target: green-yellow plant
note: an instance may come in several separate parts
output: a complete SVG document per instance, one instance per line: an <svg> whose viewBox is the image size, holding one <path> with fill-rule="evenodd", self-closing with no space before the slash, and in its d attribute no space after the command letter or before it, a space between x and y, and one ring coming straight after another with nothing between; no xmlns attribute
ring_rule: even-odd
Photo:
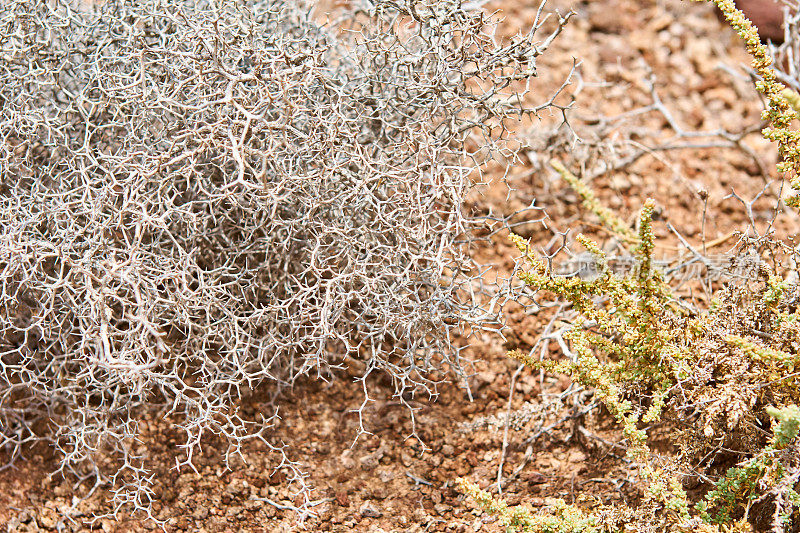
<svg viewBox="0 0 800 533"><path fill-rule="evenodd" d="M480 489L478 485L461 478L456 481L459 489L473 499L483 510L498 517L500 524L512 531L534 531L544 533L601 533L605 529L600 526L601 520L596 515L584 513L581 509L573 505L567 505L562 499L551 499L549 503L553 513L548 515L537 515L528 507L523 505L514 507L510 507L503 501Z"/></svg>
<svg viewBox="0 0 800 533"><path fill-rule="evenodd" d="M560 502L538 512L527 506L510 507L470 481L459 479L457 485L485 511L494 514L509 531L551 532L648 531L687 531L718 532L750 531L753 514L769 515L771 531L795 530L800 524L800 463L797 459L800 428L800 371L800 320L794 287L780 276L759 267L746 282L733 283L717 291L706 311L690 314L682 309L653 260L655 240L652 228L653 200L647 200L642 208L637 235L613 212L601 204L591 188L557 161L551 165L581 197L584 206L625 243L635 245L636 269L624 275L613 273L599 245L583 235L576 240L595 258L599 276L594 280L556 276L519 235L510 236L529 266L517 276L534 290L552 293L569 304L580 316L564 336L573 357L558 361L540 360L517 349L507 354L534 369L569 374L575 382L590 388L620 426L628 446L628 458L638 466L642 497L637 507L586 510ZM791 187L800 191L800 133L791 125L800 115L800 96L779 82L771 66L771 59L756 30L730 0L708 0L718 6L753 58L753 66L760 77L756 87L767 99L765 138L777 142L780 158L779 171L790 173ZM735 446L736 467L708 464L704 476L706 493L690 498L683 486L681 472L690 472L717 448ZM676 451L664 459L670 471L656 467L645 426L657 423L672 427ZM690 421L689 429L679 429L676 420ZM800 207L800 193L787 203ZM771 431L753 431L772 421Z"/></svg>
<svg viewBox="0 0 800 533"><path fill-rule="evenodd" d="M800 355L776 342L767 343L736 312L761 313L771 331L795 334L798 315L784 303L790 287L777 276L765 276L757 291L731 288L718 292L716 303L699 316L690 316L677 304L667 283L653 261L655 239L652 228L653 200L647 200L641 212L634 254L638 267L624 275L612 272L598 244L584 236L576 238L595 258L600 276L590 281L554 275L542 260L537 259L522 236L509 236L525 258L529 268L517 276L531 288L552 293L569 303L580 316L565 335L574 357L559 361L539 360L517 349L507 354L534 369L571 375L573 380L592 390L621 428L628 445L628 457L639 467L639 476L644 483L641 510L627 509L610 522L595 512L585 512L574 506L555 506L550 514L537 514L527 507L509 507L464 479L458 486L485 510L496 515L510 531L612 531L619 527L650 528L653 514L672 531L747 531L746 517L755 500L773 490L793 506L794 490L789 471L778 451L793 445L798 432L798 409L787 405L799 401L800 380L792 373ZM702 500L692 504L678 476L653 466L653 454L644 425L663 421L667 409L667 422L687 415L697 420L704 432L686 436L699 442L727 430L735 433L758 419L759 410L780 421L769 443L746 451L750 457L739 467L729 469ZM677 387L688 397L704 404L708 398L721 398L717 407L697 411L680 405L674 393ZM688 467L699 446L706 453L710 447L699 444L684 448L672 459L675 467ZM695 368L711 368L715 380L709 381L691 370ZM785 407L774 408L765 405L769 400ZM790 506L787 517L791 521L793 510Z"/></svg>
<svg viewBox="0 0 800 533"><path fill-rule="evenodd" d="M793 189L800 190L800 131L791 127L793 121L800 116L797 110L800 96L779 81L772 66L773 62L766 46L762 44L756 27L736 6L733 0L695 0L699 1L709 1L718 7L733 30L739 35L752 59L752 66L760 78L755 87L765 96L768 104L762 117L771 123L762 133L766 139L777 142L781 161L778 166L779 171L790 173L790 183ZM786 202L793 207L800 207L800 192Z"/></svg>

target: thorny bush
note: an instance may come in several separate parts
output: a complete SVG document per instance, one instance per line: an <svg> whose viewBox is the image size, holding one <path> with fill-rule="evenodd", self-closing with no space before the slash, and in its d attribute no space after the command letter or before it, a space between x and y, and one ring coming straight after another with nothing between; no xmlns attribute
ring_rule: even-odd
<svg viewBox="0 0 800 533"><path fill-rule="evenodd" d="M0 437L10 465L33 441L51 442L62 456L61 471L111 483L118 506L150 511L147 461L133 453L138 421L147 411L169 416L184 433L185 465L205 433L221 435L230 443L226 459L249 437L267 439L307 510L309 500L302 470L267 431L269 420L245 421L236 413L236 400L260 385L278 410L281 392L304 376L330 378L338 368L358 368L368 403L367 376L386 372L401 403L420 393L434 394L437 380L464 367L450 336L456 328L491 327L497 317L484 306L479 271L467 255L473 221L461 210L476 169L491 159L513 157L514 147L503 143L506 121L527 117L553 104L550 98L537 108L524 105L537 60L570 17L560 17L541 41L536 36L546 17L537 18L531 31L507 43L495 38L496 22L476 5L456 1L376 0L323 24L312 3L276 1L152 0L0 0L0 307ZM118 469L100 470L97 454L118 458Z"/></svg>

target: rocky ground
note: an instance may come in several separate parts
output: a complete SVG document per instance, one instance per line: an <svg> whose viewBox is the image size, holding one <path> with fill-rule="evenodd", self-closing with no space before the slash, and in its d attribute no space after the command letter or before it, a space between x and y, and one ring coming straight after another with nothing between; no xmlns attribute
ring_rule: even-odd
<svg viewBox="0 0 800 533"><path fill-rule="evenodd" d="M494 531L499 528L453 490L453 479L463 475L486 486L497 480L501 460L504 497L511 503L528 502L539 506L549 497L607 503L638 497L617 431L587 394L576 390L567 378L523 372L504 353L510 347L530 348L553 315L547 310L532 315L509 305L507 339L491 333L470 338L463 354L473 360L470 401L462 384L442 385L435 401L417 398L414 427L407 409L380 392L389 389L376 382L363 426L372 433L358 437L359 419L351 410L363 401L363 391L344 377L331 383L312 381L297 386L286 402L276 434L293 443L289 455L303 465L315 490L315 515L298 524L283 473L274 471L274 457L261 442L252 441L226 470L222 460L223 443L209 438L195 462L197 471L174 469L178 437L164 420L145 420L140 447L156 465L154 513L168 531L387 531ZM734 232L752 225L761 232L774 215L770 209L779 190L773 179L774 148L758 136L762 106L747 72L748 59L735 35L718 21L709 5L677 0L556 0L548 3L548 10L576 10L577 16L538 64L541 84L531 97L543 99L569 74L574 58L581 62L560 103L575 99L571 123L587 144L553 152L577 173L596 174L591 182L603 202L631 220L646 197L654 197L660 209L657 229L662 257L676 256L681 245L667 222L691 244L711 243L722 253L736 243ZM51 475L55 464L45 448L28 453L27 460L0 474L0 522L10 531L71 530L138 531L158 528L138 515L89 521L86 517L107 511L108 493L101 490L75 506L70 521L63 514L88 487ZM553 233L571 229L607 242L609 237L581 207L577 196L540 162L547 144L564 141L543 134L551 120L544 116L542 125L532 124L533 149L506 179L475 199L475 209L510 213L535 201L550 216L548 222L519 228L536 246L554 246ZM510 0L490 4L505 16L503 31L509 35L528 26L539 3ZM514 252L501 233L479 252L479 259L508 274ZM780 215L773 226L780 235L794 234L798 226L792 215ZM599 172L603 164L614 164L640 149L644 155L619 171ZM243 402L243 414L251 416L266 408L258 393ZM721 136L690 136L686 132L725 130L740 140L738 148ZM751 204L750 216L743 205L765 189L765 197ZM654 145L675 149L649 151ZM516 415L507 425L506 412Z"/></svg>

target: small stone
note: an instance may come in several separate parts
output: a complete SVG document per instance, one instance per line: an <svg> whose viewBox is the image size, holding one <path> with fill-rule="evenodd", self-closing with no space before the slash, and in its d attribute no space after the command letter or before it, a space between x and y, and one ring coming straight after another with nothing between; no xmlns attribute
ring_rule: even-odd
<svg viewBox="0 0 800 533"><path fill-rule="evenodd" d="M473 391L477 391L494 382L495 378L495 374L491 372L487 371L483 371L471 376L470 381L470 387Z"/></svg>
<svg viewBox="0 0 800 533"><path fill-rule="evenodd" d="M385 455L385 449L381 446L379 449L372 453L366 455L358 459L363 470L372 470L378 467L380 463L380 459Z"/></svg>
<svg viewBox="0 0 800 533"><path fill-rule="evenodd" d="M472 467L476 467L479 463L479 461L476 452L472 451L468 452L466 457L468 464Z"/></svg>
<svg viewBox="0 0 800 533"><path fill-rule="evenodd" d="M234 479L228 484L226 488L226 492L232 496L241 497L246 497L250 491L250 487L248 483L244 480L240 479Z"/></svg>
<svg viewBox="0 0 800 533"><path fill-rule="evenodd" d="M363 517L368 518L380 518L383 513L375 506L373 502L366 500L361 506L359 510L359 514Z"/></svg>
<svg viewBox="0 0 800 533"><path fill-rule="evenodd" d="M55 528L56 524L56 515L54 510L48 508L44 508L38 518L38 521L41 526L51 529Z"/></svg>
<svg viewBox="0 0 800 533"><path fill-rule="evenodd" d="M235 517L241 519L245 518L244 513L244 508L240 506L232 506L227 509L226 514L227 517Z"/></svg>
<svg viewBox="0 0 800 533"><path fill-rule="evenodd" d="M340 456L340 462L343 467L348 470L353 468L356 466L356 462L352 457L352 450L348 449L344 450Z"/></svg>
<svg viewBox="0 0 800 533"><path fill-rule="evenodd" d="M371 497L378 500L385 500L388 496L388 491L384 485L378 485L371 489Z"/></svg>
<svg viewBox="0 0 800 533"><path fill-rule="evenodd" d="M420 508L416 508L413 513L413 517L414 521L420 524L426 524L431 521L431 517L424 510Z"/></svg>
<svg viewBox="0 0 800 533"><path fill-rule="evenodd" d="M449 444L444 444L441 448L441 454L446 457L450 457L454 454L454 450L455 451L453 446Z"/></svg>
<svg viewBox="0 0 800 533"><path fill-rule="evenodd" d="M410 454L406 451L402 451L401 454L401 460L403 465L407 467L412 465L413 461L413 458L411 454Z"/></svg>
<svg viewBox="0 0 800 533"><path fill-rule="evenodd" d="M378 477L382 483L386 483L395 477L394 473L388 468L383 468L378 470Z"/></svg>
<svg viewBox="0 0 800 533"><path fill-rule="evenodd" d="M434 505L434 509L437 513L439 516L443 516L451 509L450 506L440 503Z"/></svg>
<svg viewBox="0 0 800 533"><path fill-rule="evenodd" d="M622 175L617 175L612 178L611 183L611 187L616 190L623 192L625 192L631 189L632 185L628 178Z"/></svg>

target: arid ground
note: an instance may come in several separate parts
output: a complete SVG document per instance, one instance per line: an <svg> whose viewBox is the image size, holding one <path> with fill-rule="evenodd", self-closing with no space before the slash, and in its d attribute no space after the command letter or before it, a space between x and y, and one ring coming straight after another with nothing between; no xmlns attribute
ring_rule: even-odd
<svg viewBox="0 0 800 533"><path fill-rule="evenodd" d="M487 486L497 481L502 460L502 491L508 502L540 504L549 497L605 503L638 498L618 430L587 392L577 391L568 378L523 371L504 354L508 348L530 348L554 316L552 308L529 314L510 303L505 336L485 333L464 341L464 355L472 360L469 398L462 383L440 385L437 399L416 398L414 428L408 410L391 399L390 387L376 382L363 424L371 434L358 435L359 417L351 411L363 402L363 390L345 375L330 383L312 380L298 385L285 402L275 434L291 445L290 456L304 466L314 490L315 514L299 525L283 478L263 444L253 440L227 470L222 462L224 443L209 438L195 459L196 471L174 469L179 435L172 434L167 420L144 420L140 448L156 464L154 513L168 531L449 531L456 532L497 531L497 525L454 489L454 480L461 475ZM555 153L575 172L593 176L592 184L602 201L631 221L646 197L654 198L660 210L656 226L661 256L669 259L681 251L676 231L695 247L705 242L721 253L736 245L735 232L755 223L760 232L771 218L776 193L775 149L758 135L762 105L750 79L748 59L737 37L715 17L711 5L677 0L553 0L547 9L578 12L568 27L538 63L539 82L530 98L545 100L569 73L575 59L581 64L558 103L566 104L575 96L569 121L586 142L571 153ZM10 531L139 531L159 528L138 514L89 521L91 515L107 512L109 492L99 490L73 508L70 520L63 515L91 484L49 475L58 465L46 448L35 448L13 468L0 473L0 523ZM586 233L602 243L610 237L556 173L541 164L548 139L541 136L507 178L474 197L475 210L509 214L535 201L550 217L545 223L521 226L519 231L537 247L555 246L554 232ZM510 0L489 4L504 15L503 32L510 35L529 26L539 2ZM513 266L514 251L501 231L479 250L479 260L507 276ZM634 146L644 154L626 167L602 174L600 165L618 162ZM775 220L774 231L783 236L795 233L798 221L785 213ZM745 130L738 148L722 136L691 136L680 133L725 130L732 139ZM265 408L258 394L244 400L243 413L251 416ZM764 200L744 206L766 188ZM675 149L647 151L662 144ZM553 121L543 116L542 131ZM556 357L557 343L546 348Z"/></svg>

